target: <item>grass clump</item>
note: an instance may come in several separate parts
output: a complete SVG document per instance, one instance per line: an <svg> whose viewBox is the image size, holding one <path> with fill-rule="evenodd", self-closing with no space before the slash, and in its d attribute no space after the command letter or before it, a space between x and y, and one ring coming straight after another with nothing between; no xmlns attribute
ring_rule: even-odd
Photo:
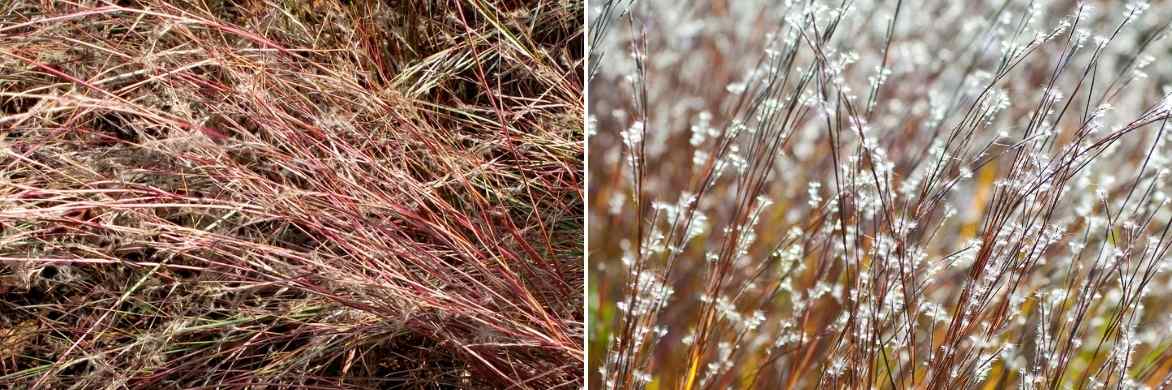
<svg viewBox="0 0 1172 390"><path fill-rule="evenodd" d="M21 1L0 3L0 326L0 388L331 388L574 387L582 385L582 98L581 4L576 2L442 1L198 1L41 2Z"/></svg>

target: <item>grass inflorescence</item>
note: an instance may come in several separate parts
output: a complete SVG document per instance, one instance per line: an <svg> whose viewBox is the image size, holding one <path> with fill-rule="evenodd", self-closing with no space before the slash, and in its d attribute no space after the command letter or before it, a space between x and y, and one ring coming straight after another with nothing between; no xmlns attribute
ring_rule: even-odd
<svg viewBox="0 0 1172 390"><path fill-rule="evenodd" d="M1170 166L1167 121L1172 112L1172 69L1167 62L1170 9L1142 2L990 1L797 1L726 2L608 1L591 10L591 67L589 120L590 379L601 388L914 388L937 389L1014 388L1166 388L1172 375L1172 343L1168 309L1172 308Z"/></svg>

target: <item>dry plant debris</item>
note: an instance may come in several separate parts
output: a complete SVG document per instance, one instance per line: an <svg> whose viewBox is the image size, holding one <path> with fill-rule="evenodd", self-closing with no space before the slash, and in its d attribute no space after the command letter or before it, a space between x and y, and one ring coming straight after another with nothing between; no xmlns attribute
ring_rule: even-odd
<svg viewBox="0 0 1172 390"><path fill-rule="evenodd" d="M92 388L573 388L583 386L582 266L583 6L580 1L323 1L244 0L42 1L19 0L0 3L0 387L45 389Z"/></svg>

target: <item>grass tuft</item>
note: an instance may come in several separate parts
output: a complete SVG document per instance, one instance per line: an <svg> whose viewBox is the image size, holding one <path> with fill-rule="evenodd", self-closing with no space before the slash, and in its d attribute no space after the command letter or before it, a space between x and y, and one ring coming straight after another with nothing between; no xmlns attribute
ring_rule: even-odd
<svg viewBox="0 0 1172 390"><path fill-rule="evenodd" d="M324 388L579 387L583 384L582 267L582 6L579 2L443 1L423 2L323 1L155 1L5 2L0 6L0 330L0 388Z"/></svg>

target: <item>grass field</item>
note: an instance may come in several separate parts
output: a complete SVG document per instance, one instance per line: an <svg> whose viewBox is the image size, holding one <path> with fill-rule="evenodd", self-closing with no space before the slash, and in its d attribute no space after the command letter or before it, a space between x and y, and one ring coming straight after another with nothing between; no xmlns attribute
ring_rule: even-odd
<svg viewBox="0 0 1172 390"><path fill-rule="evenodd" d="M310 1L258 0L36 1L0 1L0 388L68 389L97 388L575 388L583 385L582 241L583 237L583 5L577 1Z"/></svg>

